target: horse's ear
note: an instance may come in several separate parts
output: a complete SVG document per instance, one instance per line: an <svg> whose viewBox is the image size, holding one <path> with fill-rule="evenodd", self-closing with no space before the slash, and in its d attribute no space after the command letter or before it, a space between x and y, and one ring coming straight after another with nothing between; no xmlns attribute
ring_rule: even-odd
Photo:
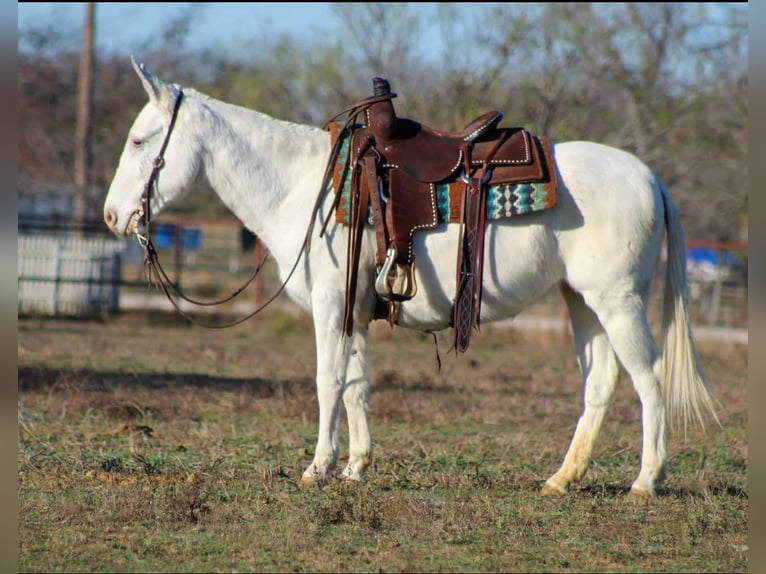
<svg viewBox="0 0 766 574"><path fill-rule="evenodd" d="M172 107L179 89L176 86L167 84L154 76L147 70L143 63L137 63L135 59L131 55L131 62L147 93L151 102L156 105L162 107Z"/></svg>

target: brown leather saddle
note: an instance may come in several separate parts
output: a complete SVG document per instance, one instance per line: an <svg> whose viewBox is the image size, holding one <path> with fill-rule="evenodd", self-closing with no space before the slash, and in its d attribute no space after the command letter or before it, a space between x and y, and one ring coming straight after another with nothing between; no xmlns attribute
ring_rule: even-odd
<svg viewBox="0 0 766 574"><path fill-rule="evenodd" d="M371 210L376 237L376 256L377 272L375 288L378 299L376 318L387 318L391 324L395 323L400 303L414 297L417 291L414 275L413 235L419 231L435 228L439 223L435 186L447 183L460 194L454 219L460 224L456 276L456 289L452 325L455 330L455 350L463 353L468 347L471 329L479 327L483 268L487 189L490 185L545 181L551 179L548 141L534 136L521 127L498 128L502 113L494 110L481 115L458 132L439 131L412 120L397 117L392 102L396 94L391 92L389 82L382 78L373 78L374 95L343 111L328 122L335 142L322 189L327 188L339 149L339 142L344 131L350 130L349 158L346 164L351 171L351 193L348 207L349 240L344 331L351 335L362 231ZM341 128L334 120L347 111L350 115ZM336 201L341 194L336 188Z"/></svg>

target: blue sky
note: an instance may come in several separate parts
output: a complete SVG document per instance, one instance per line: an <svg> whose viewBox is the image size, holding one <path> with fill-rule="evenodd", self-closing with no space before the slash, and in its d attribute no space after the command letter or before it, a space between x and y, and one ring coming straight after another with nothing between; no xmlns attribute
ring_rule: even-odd
<svg viewBox="0 0 766 574"><path fill-rule="evenodd" d="M189 47L196 48L208 47L215 48L237 47L244 44L266 26L278 33L285 33L309 39L315 34L321 35L332 33L336 28L338 20L330 3L242 3L212 2L198 5L188 42ZM96 49L120 53L131 53L139 48L152 34L160 31L167 19L196 3L96 3ZM78 29L84 20L84 3L22 3L18 4L18 31L33 25L36 21L61 23L64 29ZM414 3L418 10L433 10L436 3Z"/></svg>
<svg viewBox="0 0 766 574"><path fill-rule="evenodd" d="M330 3L206 3L199 6L190 37L190 43L195 46L209 46L224 45L247 37L262 25L270 23L278 32L296 31L307 34L312 28L321 29L321 22L327 22L331 17ZM131 49L138 42L161 30L166 20L194 3L96 3L97 31L97 44L111 50ZM20 30L40 19L54 19L68 27L80 26L84 16L84 3L18 3L18 26Z"/></svg>

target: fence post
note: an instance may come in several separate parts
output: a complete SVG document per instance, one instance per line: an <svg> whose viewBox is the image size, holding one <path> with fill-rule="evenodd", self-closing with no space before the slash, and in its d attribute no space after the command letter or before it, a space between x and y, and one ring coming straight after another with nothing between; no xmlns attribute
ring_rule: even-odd
<svg viewBox="0 0 766 574"><path fill-rule="evenodd" d="M110 303L110 307L109 311L112 313L119 313L120 309L119 296L119 289L122 277L121 278L122 264L122 254L118 251L112 251L109 258L110 266L109 273Z"/></svg>
<svg viewBox="0 0 766 574"><path fill-rule="evenodd" d="M52 271L54 284L51 292L52 296L52 300L50 303L50 308L54 316L58 316L59 308L58 309L61 273L61 261L62 257L61 252L61 242L57 240L54 244L53 260L52 261L53 267Z"/></svg>
<svg viewBox="0 0 766 574"><path fill-rule="evenodd" d="M174 236L173 240L174 248L174 272L176 285L180 290L181 284L180 285L181 276L181 253L182 249L181 242L181 226L177 224L174 228Z"/></svg>
<svg viewBox="0 0 766 574"><path fill-rule="evenodd" d="M723 279L723 275L721 271L723 260L723 254L722 250L718 250L717 255L717 267L712 288L710 307L708 314L708 321L710 325L716 325L718 322L720 312L722 293Z"/></svg>

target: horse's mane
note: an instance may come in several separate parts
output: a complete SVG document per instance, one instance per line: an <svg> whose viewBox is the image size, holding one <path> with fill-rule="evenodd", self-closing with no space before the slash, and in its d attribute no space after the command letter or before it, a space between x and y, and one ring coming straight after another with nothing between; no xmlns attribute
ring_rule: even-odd
<svg viewBox="0 0 766 574"><path fill-rule="evenodd" d="M322 131L320 127L295 122L274 117L254 109L222 100L209 95L194 88L174 84L178 89L182 89L184 94L198 100L212 109L220 109L224 110L228 113L233 113L237 115L243 115L281 124L289 128L294 131L299 131L304 130L312 132L317 131Z"/></svg>
<svg viewBox="0 0 766 574"><path fill-rule="evenodd" d="M172 84L180 90L183 90L184 94L190 95L196 98L201 99L207 101L220 101L213 97L194 88L185 86L181 86L180 84Z"/></svg>

